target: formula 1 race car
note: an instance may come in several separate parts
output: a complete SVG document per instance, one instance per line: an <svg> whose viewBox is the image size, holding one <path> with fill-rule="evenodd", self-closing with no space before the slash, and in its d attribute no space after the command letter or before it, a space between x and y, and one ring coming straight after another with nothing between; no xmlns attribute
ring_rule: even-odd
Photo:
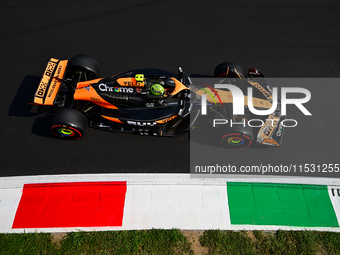
<svg viewBox="0 0 340 255"><path fill-rule="evenodd" d="M64 139L78 139L82 137L87 126L109 131L135 133L143 135L172 136L192 129L199 121L202 108L200 101L203 94L208 94L207 100L209 116L218 116L218 119L228 119L236 121L248 121L251 117L248 112L241 116L231 114L233 102L231 92L220 89L215 89L207 84L193 84L191 77L185 74L180 66L178 74L158 69L141 69L124 72L108 78L99 78L99 65L96 60L86 55L76 55L70 61L51 58L48 63L35 95L33 104L43 106L51 106L57 108L52 117L50 129L57 137ZM223 145L232 148L241 148L249 146L254 140L256 144L261 145L280 146L284 127L278 123L285 117L280 115L280 104L277 109L265 119L264 123L258 132L257 137L253 138L253 127L246 125L236 125L216 129L222 132L221 141ZM263 74L258 69L250 69L245 79L241 67L234 63L228 62L218 65L215 69L214 77L224 81L252 84L258 93L254 92L253 103L256 109L269 109L272 103L271 89L264 79L255 83L254 78L263 78ZM215 104L217 99L220 104Z"/></svg>

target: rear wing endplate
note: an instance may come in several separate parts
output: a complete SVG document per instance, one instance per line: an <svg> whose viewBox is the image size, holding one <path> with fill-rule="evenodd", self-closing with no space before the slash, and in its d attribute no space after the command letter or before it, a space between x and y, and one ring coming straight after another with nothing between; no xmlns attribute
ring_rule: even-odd
<svg viewBox="0 0 340 255"><path fill-rule="evenodd" d="M34 104L41 105L53 105L55 98L57 94L62 80L64 76L68 61L69 60L62 60L51 58L48 63L34 97Z"/></svg>

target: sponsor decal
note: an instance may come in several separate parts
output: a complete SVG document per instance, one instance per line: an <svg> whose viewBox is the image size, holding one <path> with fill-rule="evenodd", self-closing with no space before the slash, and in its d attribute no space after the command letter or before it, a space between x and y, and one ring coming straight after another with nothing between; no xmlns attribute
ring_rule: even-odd
<svg viewBox="0 0 340 255"><path fill-rule="evenodd" d="M59 79L60 74L61 74L63 69L63 65L61 65L61 62L58 66L57 72L56 73L52 79L53 79L53 83L51 84L48 94L49 99L52 95L53 95L54 91L58 84L59 85L60 85L61 79ZM47 73L46 71L45 74ZM58 87L59 89L59 86Z"/></svg>
<svg viewBox="0 0 340 255"><path fill-rule="evenodd" d="M255 70L255 73L254 71L250 71L249 74L254 75L259 75L261 74L257 71L259 70Z"/></svg>
<svg viewBox="0 0 340 255"><path fill-rule="evenodd" d="M49 93L48 96L49 97L51 97L55 88L57 84L57 80L55 79L53 83Z"/></svg>
<svg viewBox="0 0 340 255"><path fill-rule="evenodd" d="M178 102L176 101L174 102L168 102L167 105L170 106L178 106Z"/></svg>
<svg viewBox="0 0 340 255"><path fill-rule="evenodd" d="M53 105L53 98L56 94L58 89L59 89L66 66L67 60L63 60L51 59L47 64L47 65L42 78L35 94L34 103L38 104ZM46 100L42 99L46 96Z"/></svg>
<svg viewBox="0 0 340 255"><path fill-rule="evenodd" d="M105 128L110 128L111 126L103 124L104 123L99 123L98 127Z"/></svg>
<svg viewBox="0 0 340 255"><path fill-rule="evenodd" d="M150 108L155 106L155 104L153 103L146 103L145 105L146 107L150 107Z"/></svg>
<svg viewBox="0 0 340 255"><path fill-rule="evenodd" d="M60 65L57 71L57 75L54 77L59 77L60 74L62 69L62 66Z"/></svg>
<svg viewBox="0 0 340 255"><path fill-rule="evenodd" d="M277 136L281 136L282 134L282 128L283 130L282 122L279 127L277 132L276 133Z"/></svg>
<svg viewBox="0 0 340 255"><path fill-rule="evenodd" d="M115 87L115 91L118 92L129 93L133 93L134 92L133 88L123 88Z"/></svg>
<svg viewBox="0 0 340 255"><path fill-rule="evenodd" d="M144 81L141 79L145 79L141 77L137 77L138 80L134 79L136 78L126 77L128 78L121 78L117 79L117 81L120 86L131 87L144 87Z"/></svg>
<svg viewBox="0 0 340 255"><path fill-rule="evenodd" d="M128 93L132 93L134 92L133 88L129 88L115 87L108 86L107 84L101 83L98 87L100 91L109 92L117 92Z"/></svg>
<svg viewBox="0 0 340 255"><path fill-rule="evenodd" d="M156 121L158 123L162 124L170 121L177 117L177 115L173 115L175 116L172 116L168 118Z"/></svg>
<svg viewBox="0 0 340 255"><path fill-rule="evenodd" d="M100 86L98 86L101 92L102 91L111 91L112 93L113 89L112 91L113 88L106 85L107 84L102 83L100 84L98 85Z"/></svg>
<svg viewBox="0 0 340 255"><path fill-rule="evenodd" d="M279 144L274 140L270 139L266 139L262 141L262 144L270 145L274 145L279 146Z"/></svg>
<svg viewBox="0 0 340 255"><path fill-rule="evenodd" d="M268 122L263 133L264 133L265 137L270 137L275 129L277 124L277 121L279 121L279 118L275 117L274 118L271 114L269 117L269 119L267 119Z"/></svg>
<svg viewBox="0 0 340 255"><path fill-rule="evenodd" d="M37 96L39 96L43 97L45 93L45 91L48 85L48 82L41 81L41 82L38 88L37 92Z"/></svg>
<svg viewBox="0 0 340 255"><path fill-rule="evenodd" d="M272 94L273 94L273 92L272 88L268 85L266 87L268 91Z"/></svg>
<svg viewBox="0 0 340 255"><path fill-rule="evenodd" d="M138 87L137 86L136 91L137 93L141 93L142 92L142 88Z"/></svg>
<svg viewBox="0 0 340 255"><path fill-rule="evenodd" d="M127 124L137 126L153 126L157 124L156 122L147 122L131 121L127 121Z"/></svg>
<svg viewBox="0 0 340 255"><path fill-rule="evenodd" d="M124 81L122 86L137 87L144 86L144 83L140 82L126 81Z"/></svg>
<svg viewBox="0 0 340 255"><path fill-rule="evenodd" d="M90 100L93 101L98 101L99 103L100 99L99 98L91 97L90 96Z"/></svg>
<svg viewBox="0 0 340 255"><path fill-rule="evenodd" d="M56 63L50 62L49 62L46 69L45 74L46 76L51 77L53 73L54 68L56 67Z"/></svg>

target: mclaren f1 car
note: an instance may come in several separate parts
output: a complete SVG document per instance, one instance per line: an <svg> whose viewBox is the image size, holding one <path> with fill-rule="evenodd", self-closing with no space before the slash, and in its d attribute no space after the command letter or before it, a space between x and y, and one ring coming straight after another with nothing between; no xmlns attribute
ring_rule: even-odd
<svg viewBox="0 0 340 255"><path fill-rule="evenodd" d="M99 62L86 55L76 55L70 60L50 59L34 96L34 105L49 106L56 109L52 117L50 128L53 134L62 139L78 139L83 137L86 127L91 127L109 131L134 133L142 135L173 136L199 126L202 108L200 99L203 94L207 95L209 117L214 118L238 121L248 121L251 117L247 111L244 116L236 116L232 114L232 108L233 102L231 92L220 89L215 89L207 84L195 84L193 76L187 76L179 66L177 74L159 69L141 69L124 72L105 78L99 78ZM254 128L247 125L237 125L231 126L223 125L215 130L220 133L220 140L223 145L232 148L240 148L247 147L251 144L259 145L280 146L284 127L278 123L285 117L280 114L280 104L276 111L265 118L262 127L255 133ZM250 69L245 77L241 67L235 63L225 62L215 68L214 77L221 81L233 82L251 85L256 88L253 99L254 107L261 109L267 109L271 107L271 88L260 71L256 69ZM260 78L261 82L254 82L256 78Z"/></svg>

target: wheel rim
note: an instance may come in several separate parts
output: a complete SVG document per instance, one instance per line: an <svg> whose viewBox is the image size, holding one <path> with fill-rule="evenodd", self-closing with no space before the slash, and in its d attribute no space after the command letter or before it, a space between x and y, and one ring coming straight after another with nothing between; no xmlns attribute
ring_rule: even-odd
<svg viewBox="0 0 340 255"><path fill-rule="evenodd" d="M223 136L221 140L221 143L225 146L231 148L243 148L247 147L252 143L252 139L249 137L248 136L237 133L232 133L234 134L228 134Z"/></svg>
<svg viewBox="0 0 340 255"><path fill-rule="evenodd" d="M51 127L51 132L60 138L65 139L72 139L70 140L78 139L82 137L82 135L81 131L73 127L65 125L62 125L58 124L60 125L55 125Z"/></svg>
<svg viewBox="0 0 340 255"><path fill-rule="evenodd" d="M68 128L65 128L63 127L58 129L58 133L64 136L71 137L75 135L74 131Z"/></svg>
<svg viewBox="0 0 340 255"><path fill-rule="evenodd" d="M233 146L239 146L243 144L244 144L244 140L242 138L238 137L231 137L227 139L228 144L229 144Z"/></svg>

